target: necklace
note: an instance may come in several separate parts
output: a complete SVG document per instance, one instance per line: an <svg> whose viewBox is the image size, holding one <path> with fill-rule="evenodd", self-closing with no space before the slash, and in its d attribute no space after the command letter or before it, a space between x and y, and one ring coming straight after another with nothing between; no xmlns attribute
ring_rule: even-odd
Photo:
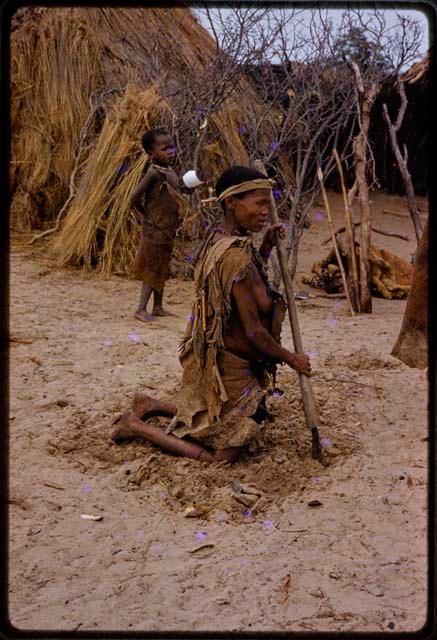
<svg viewBox="0 0 437 640"><path fill-rule="evenodd" d="M241 237L243 236L243 234L236 232L231 233L231 232L226 231L221 227L215 227L215 231L220 233L224 235L232 237L232 236Z"/></svg>

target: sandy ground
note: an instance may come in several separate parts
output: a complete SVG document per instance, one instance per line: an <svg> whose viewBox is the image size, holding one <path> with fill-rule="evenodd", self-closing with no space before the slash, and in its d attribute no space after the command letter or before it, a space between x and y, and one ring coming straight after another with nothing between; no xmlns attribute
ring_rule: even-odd
<svg viewBox="0 0 437 640"><path fill-rule="evenodd" d="M19 629L84 630L269 630L414 631L426 621L427 521L427 383L424 371L408 368L389 355L399 330L406 302L374 299L374 314L350 318L344 299L313 298L297 302L304 344L314 363L313 384L322 419L320 432L330 465L326 468L310 458L310 438L304 423L297 374L281 367L277 383L285 395L268 399L273 419L265 428L263 447L232 466L212 466L165 455L147 443L135 442L116 447L110 440L113 420L128 407L134 389L144 388L153 394L175 396L181 375L176 351L190 310L192 282L170 280L164 300L175 315L145 326L131 318L139 290L139 283L118 277L106 280L76 270L57 270L44 245L32 250L15 237L11 259L11 334L32 343L11 343L10 512L9 620ZM402 198L373 197L375 225L410 235L410 242L374 234L375 243L409 259L415 245L410 219L381 213L383 208L406 211ZM327 223L316 207L301 245L299 272L309 271L312 261L325 255L320 243L329 235ZM201 517L186 518L183 511L194 503L205 508ZM342 224L339 196L331 195L337 225ZM282 342L292 345L288 321ZM81 514L102 515L101 521L81 519ZM253 494L237 493L240 484ZM295 289L304 289L298 273Z"/></svg>

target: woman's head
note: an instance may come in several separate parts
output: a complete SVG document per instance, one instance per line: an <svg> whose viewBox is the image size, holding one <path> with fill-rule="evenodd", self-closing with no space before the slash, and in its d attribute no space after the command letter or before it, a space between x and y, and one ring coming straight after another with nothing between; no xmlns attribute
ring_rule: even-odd
<svg viewBox="0 0 437 640"><path fill-rule="evenodd" d="M151 129L144 134L142 138L142 145L145 151L152 159L157 164L166 166L170 164L174 161L175 153L174 146L170 137L164 129L159 128L155 129Z"/></svg>
<svg viewBox="0 0 437 640"><path fill-rule="evenodd" d="M232 218L240 228L256 233L261 230L268 219L270 202L271 183L266 175L250 167L236 165L223 172L216 184L216 195L224 210L227 219Z"/></svg>

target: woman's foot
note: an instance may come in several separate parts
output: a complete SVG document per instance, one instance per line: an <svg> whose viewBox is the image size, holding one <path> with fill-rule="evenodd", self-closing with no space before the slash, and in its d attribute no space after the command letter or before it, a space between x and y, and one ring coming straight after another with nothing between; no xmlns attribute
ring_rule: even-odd
<svg viewBox="0 0 437 640"><path fill-rule="evenodd" d="M136 319L143 322L151 322L155 319L151 315L144 310L138 310L134 315L135 319Z"/></svg>
<svg viewBox="0 0 437 640"><path fill-rule="evenodd" d="M135 430L135 426L131 420L132 412L129 411L122 415L120 419L118 420L117 425L111 435L111 439L115 444L119 444L123 441L139 437L145 438L143 434L139 433Z"/></svg>
<svg viewBox="0 0 437 640"><path fill-rule="evenodd" d="M154 398L143 392L135 392L133 397L132 406L133 412L136 416L144 421L151 417L156 416L173 417L176 412L176 406L172 403Z"/></svg>

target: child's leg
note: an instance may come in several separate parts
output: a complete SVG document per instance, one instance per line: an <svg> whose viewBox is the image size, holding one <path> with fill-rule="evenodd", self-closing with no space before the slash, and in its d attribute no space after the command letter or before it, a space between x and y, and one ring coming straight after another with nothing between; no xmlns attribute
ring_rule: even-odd
<svg viewBox="0 0 437 640"><path fill-rule="evenodd" d="M139 320L146 322L150 321L153 319L151 315L146 312L146 308L152 292L152 288L150 286L143 282L141 290L140 299L138 307L134 317Z"/></svg>
<svg viewBox="0 0 437 640"><path fill-rule="evenodd" d="M153 303L152 316L167 316L174 315L169 312L163 309L163 293L164 289L160 290L162 291L153 290Z"/></svg>

